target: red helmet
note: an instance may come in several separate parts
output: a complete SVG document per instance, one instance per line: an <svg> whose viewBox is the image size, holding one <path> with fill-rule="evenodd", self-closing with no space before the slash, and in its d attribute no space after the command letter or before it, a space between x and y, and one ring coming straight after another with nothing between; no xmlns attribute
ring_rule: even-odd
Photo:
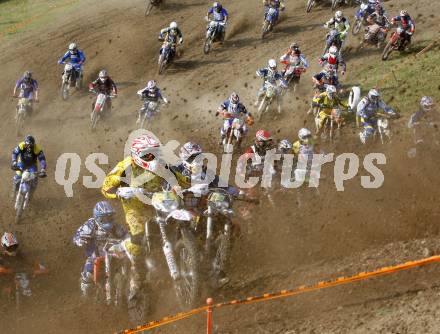
<svg viewBox="0 0 440 334"><path fill-rule="evenodd" d="M268 131L260 129L260 130L257 131L256 136L256 140L258 141L262 141L264 142L272 140L271 134Z"/></svg>
<svg viewBox="0 0 440 334"><path fill-rule="evenodd" d="M158 165L158 161L157 157L158 149L161 145L158 139L151 135L146 134L140 136L133 140L131 147L131 155L135 164L143 169L153 172L157 170Z"/></svg>

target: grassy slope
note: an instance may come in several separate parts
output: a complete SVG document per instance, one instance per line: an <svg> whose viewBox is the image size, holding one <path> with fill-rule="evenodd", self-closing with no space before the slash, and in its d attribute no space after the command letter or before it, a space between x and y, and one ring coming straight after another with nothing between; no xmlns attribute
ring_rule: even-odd
<svg viewBox="0 0 440 334"><path fill-rule="evenodd" d="M79 0L58 0L54 1L40 0L16 0L2 1L0 0L0 39L34 27L40 26L50 21L59 10L63 10L76 4Z"/></svg>
<svg viewBox="0 0 440 334"><path fill-rule="evenodd" d="M382 61L379 56L365 67L355 69L356 73L353 77L358 79L365 93L370 87L378 87L384 96L384 100L390 103L393 107L404 115L414 112L418 107L418 103L421 97L425 95L433 96L437 102L440 101L440 83L438 79L440 76L440 68L438 65L440 62L440 48L439 43L425 53L416 57L412 54L400 54L396 52L392 53L388 61ZM420 50L428 44L423 45L415 45L414 50Z"/></svg>

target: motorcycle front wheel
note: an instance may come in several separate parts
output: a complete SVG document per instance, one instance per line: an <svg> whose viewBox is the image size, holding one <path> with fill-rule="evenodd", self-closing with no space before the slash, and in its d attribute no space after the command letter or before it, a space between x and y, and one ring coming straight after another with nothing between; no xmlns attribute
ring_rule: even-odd
<svg viewBox="0 0 440 334"><path fill-rule="evenodd" d="M358 34L360 30L362 25L362 21L358 19L357 19L354 24L352 29L352 33L353 35L357 35Z"/></svg>
<svg viewBox="0 0 440 334"><path fill-rule="evenodd" d="M393 50L393 45L391 41L389 41L385 47L383 52L382 55L382 60L385 61L386 61Z"/></svg>
<svg viewBox="0 0 440 334"><path fill-rule="evenodd" d="M268 32L270 27L270 23L266 20L265 20L262 27L261 39L265 39L264 38Z"/></svg>
<svg viewBox="0 0 440 334"><path fill-rule="evenodd" d="M97 111L95 109L92 113L91 119L90 126L91 131L95 131L96 129L97 124L99 119L99 115Z"/></svg>
<svg viewBox="0 0 440 334"><path fill-rule="evenodd" d="M16 214L15 217L15 223L17 224L19 223L23 213L23 210L24 198L23 194L19 191L17 194L15 205Z"/></svg>
<svg viewBox="0 0 440 334"><path fill-rule="evenodd" d="M204 50L204 54L208 54L209 53L211 48L212 42L211 38L207 37L209 38L206 38L204 45L203 52Z"/></svg>
<svg viewBox="0 0 440 334"><path fill-rule="evenodd" d="M306 10L307 13L309 13L314 5L315 1L316 0L308 0Z"/></svg>
<svg viewBox="0 0 440 334"><path fill-rule="evenodd" d="M180 306L184 309L194 307L198 301L200 290L200 276L198 254L194 237L189 230L181 230L182 236L176 243L175 250L176 262L178 266L180 277L174 284Z"/></svg>
<svg viewBox="0 0 440 334"><path fill-rule="evenodd" d="M63 81L61 88L61 97L65 102L69 97L69 84L64 82Z"/></svg>
<svg viewBox="0 0 440 334"><path fill-rule="evenodd" d="M19 136L20 136L22 130L24 125L24 119L25 117L23 113L21 112L20 111L17 115L16 124L16 135Z"/></svg>

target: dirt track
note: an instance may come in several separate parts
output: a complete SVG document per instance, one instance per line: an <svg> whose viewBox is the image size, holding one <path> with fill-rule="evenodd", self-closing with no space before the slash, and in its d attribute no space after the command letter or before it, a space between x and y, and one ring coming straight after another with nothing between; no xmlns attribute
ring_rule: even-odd
<svg viewBox="0 0 440 334"><path fill-rule="evenodd" d="M50 302L21 323L15 332L23 333L30 328L36 333L70 333L106 333L126 325L124 317L96 316L78 300L77 281L83 254L70 243L73 232L89 215L94 202L101 197L99 192L75 185L73 198L66 198L62 188L55 183L53 176L57 157L63 152L76 152L84 160L90 152L104 152L111 158L106 171L122 158L123 143L134 126L136 110L139 104L135 93L149 78L156 78L171 102L151 129L165 142L172 139L200 141L206 150L215 149L220 122L214 115L218 104L235 89L250 107L260 82L254 78L254 70L265 65L268 58L279 56L293 40L298 41L313 66L302 80L298 98L286 101L283 115L274 119L265 117L265 126L280 138L286 136L292 140L305 119L304 115L311 95L310 77L318 68L316 60L321 51L325 32L320 26L331 13L329 7L320 7L305 16L303 1L287 1L287 9L273 35L263 42L259 38L261 8L230 0L223 3L231 15L226 44L205 57L201 52L205 23L202 19L208 2L195 0L169 1L167 7L145 19L143 15L143 1L107 1L105 5L87 0L80 0L85 11L71 11L46 26L2 42L5 46L0 52L3 79L0 88L2 121L0 128L2 148L0 178L2 200L0 205L1 229L15 230L26 249L42 254L51 269L51 288L45 300ZM334 275L362 270L363 259L370 257L382 265L380 254L392 263L402 259L416 258L421 245L415 243L407 257L398 257L401 243L438 235L438 211L434 202L438 196L438 173L430 172L436 164L416 165L404 158L409 138L403 138L386 151L385 186L378 190L366 190L360 187L360 177L347 183L345 192L338 194L326 179L319 201L297 210L294 193L287 193L276 211L264 205L255 209L255 220L243 222L243 237L235 252L232 288L217 299L244 296L291 286ZM402 273L395 279L382 279L353 288L342 288L330 293L318 293L287 302L266 307L263 316L257 307L252 307L252 316L221 314L222 323L233 322L219 331L249 333L259 330L263 333L284 333L289 329L301 333L353 333L356 324L377 321L373 318L361 316L391 296L433 285L439 275L434 271L420 271L419 275ZM13 113L15 101L10 98L13 83L26 68L31 68L40 82L42 95L37 114L32 120L32 132L43 146L49 161L49 178L41 182L30 217L20 226L13 226L13 207L8 198L10 187L9 152L18 141L15 135ZM63 103L58 96L61 69L55 62L71 40L76 40L89 58L84 69L89 82L101 68L106 68L120 88L119 98L115 101L113 115L94 135L87 130L91 98L82 91ZM182 57L161 77L156 76L157 53L160 46L156 39L159 29L173 19L180 22L185 38ZM423 15L417 22L418 32L427 31L416 38L423 41L431 39L435 8L430 1L420 0L415 6L404 0L385 2L392 15L402 6ZM161 295L155 318L177 310L172 293ZM379 57L374 53L350 53L348 67L367 65L370 57ZM314 319L323 312L334 313L336 308L339 315L337 325L330 327L331 317L323 317L322 326ZM193 333L197 328L185 323L186 333ZM358 145L350 143L343 149L358 150ZM378 252L389 243L390 253ZM367 325L359 328L358 333L369 332ZM174 332L173 327L168 327L162 333ZM390 309L399 309L400 305L390 304ZM355 9L347 9L350 18ZM351 308L352 303L366 303ZM0 318L0 332L5 321ZM285 317L284 321L276 322L279 317ZM417 297L423 302L423 293ZM241 316L244 320L235 326Z"/></svg>

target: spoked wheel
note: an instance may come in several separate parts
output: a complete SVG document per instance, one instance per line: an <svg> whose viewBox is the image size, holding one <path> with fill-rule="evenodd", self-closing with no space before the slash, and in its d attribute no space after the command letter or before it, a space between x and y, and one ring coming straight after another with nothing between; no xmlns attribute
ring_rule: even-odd
<svg viewBox="0 0 440 334"><path fill-rule="evenodd" d="M95 132L97 124L100 117L98 112L95 109L92 113L90 125L90 129Z"/></svg>
<svg viewBox="0 0 440 334"><path fill-rule="evenodd" d="M200 289L199 264L198 259L198 255L194 238L190 232L182 230L182 238L177 241L175 249L176 261L179 271L180 277L174 284L179 303L183 309L194 307L198 301Z"/></svg>
<svg viewBox="0 0 440 334"><path fill-rule="evenodd" d="M266 19L263 24L262 29L261 38L264 39L266 35L269 31L269 28L270 24Z"/></svg>
<svg viewBox="0 0 440 334"><path fill-rule="evenodd" d="M229 262L231 250L231 233L230 228L227 233L222 233L217 237L215 241L216 250L216 256L214 260L214 272L226 272Z"/></svg>
<svg viewBox="0 0 440 334"><path fill-rule="evenodd" d="M205 41L204 46L204 50L203 48L204 54L208 54L209 53L211 48L212 42L210 38L207 38Z"/></svg>
<svg viewBox="0 0 440 334"><path fill-rule="evenodd" d="M19 223L23 213L24 201L24 197L22 193L18 192L16 199L15 206L16 213L15 218L15 223L17 224Z"/></svg>
<svg viewBox="0 0 440 334"><path fill-rule="evenodd" d="M24 114L21 112L20 111L17 115L16 124L16 135L19 136L20 136L22 130L24 126Z"/></svg>
<svg viewBox="0 0 440 334"><path fill-rule="evenodd" d="M387 60L389 56L393 50L393 46L391 41L389 41L385 47L383 52L382 55L382 59L383 61Z"/></svg>
<svg viewBox="0 0 440 334"><path fill-rule="evenodd" d="M353 35L357 35L358 34L360 30L362 25L362 21L360 20L356 20L354 24L352 29L352 33Z"/></svg>
<svg viewBox="0 0 440 334"><path fill-rule="evenodd" d="M331 8L333 11L337 9L336 8L339 2L339 0L332 0L332 4Z"/></svg>
<svg viewBox="0 0 440 334"><path fill-rule="evenodd" d="M144 127L148 124L147 113L147 112L144 113L146 114L142 116L140 126L141 129L146 129L146 127Z"/></svg>
<svg viewBox="0 0 440 334"><path fill-rule="evenodd" d="M153 6L151 2L151 0L146 0L146 5L145 16L148 16L149 15L151 11Z"/></svg>
<svg viewBox="0 0 440 334"><path fill-rule="evenodd" d="M64 82L63 82L61 88L61 96L64 101L66 101L69 97L69 84Z"/></svg>
<svg viewBox="0 0 440 334"><path fill-rule="evenodd" d="M315 2L315 0L308 0L306 10L307 13L309 13L313 7Z"/></svg>
<svg viewBox="0 0 440 334"><path fill-rule="evenodd" d="M161 54L160 58L158 72L159 76L161 73L162 75L164 71L166 66L166 62L163 56Z"/></svg>

